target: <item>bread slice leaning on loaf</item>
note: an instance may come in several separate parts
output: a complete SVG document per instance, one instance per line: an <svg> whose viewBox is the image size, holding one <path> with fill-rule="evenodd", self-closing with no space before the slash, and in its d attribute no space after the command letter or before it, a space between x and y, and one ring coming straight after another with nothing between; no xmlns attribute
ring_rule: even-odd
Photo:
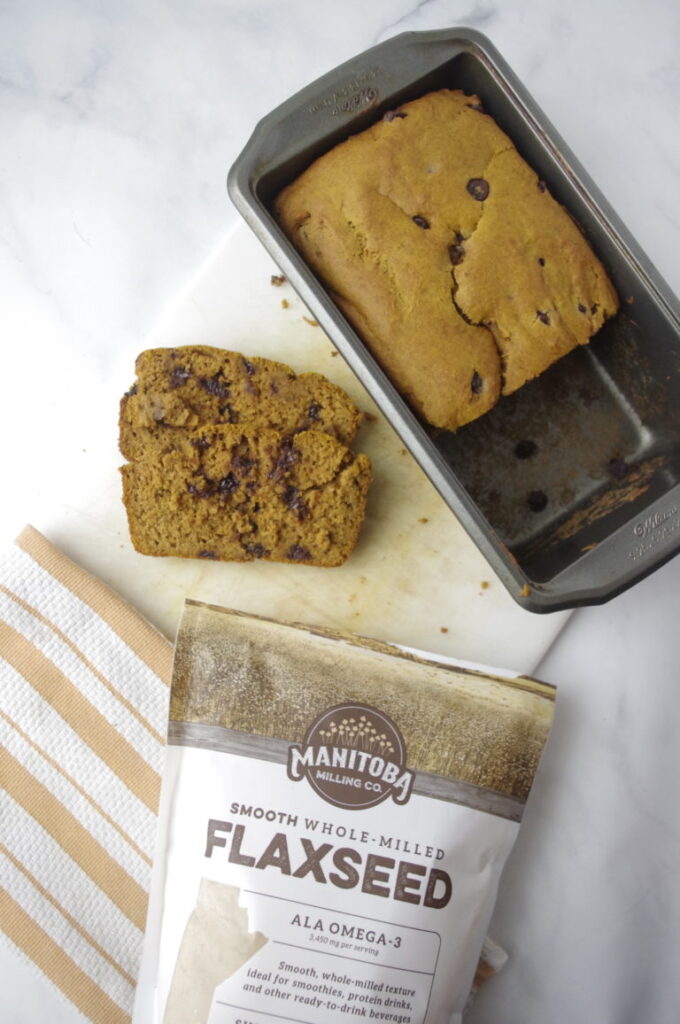
<svg viewBox="0 0 680 1024"><path fill-rule="evenodd" d="M137 381L121 401L119 425L121 453L130 460L146 456L151 450L163 451L172 447L185 430L215 424L237 424L248 429L269 428L288 434L305 429L322 430L347 445L352 443L362 415L345 392L321 375L314 373L295 374L289 366L275 361L207 346L184 346L176 348L157 348L143 351L136 360Z"/></svg>
<svg viewBox="0 0 680 1024"><path fill-rule="evenodd" d="M494 120L483 112L479 100L460 91L439 90L390 111L382 120L321 156L275 199L275 218L405 398L433 426L454 430L491 409L501 394L510 394L578 345L583 345L618 308L618 299L604 269L569 214L555 200Z"/></svg>

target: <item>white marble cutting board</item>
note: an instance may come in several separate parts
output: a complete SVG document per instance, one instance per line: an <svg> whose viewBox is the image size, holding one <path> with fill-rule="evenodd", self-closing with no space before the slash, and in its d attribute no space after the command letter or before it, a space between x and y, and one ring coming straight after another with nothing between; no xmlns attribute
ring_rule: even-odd
<svg viewBox="0 0 680 1024"><path fill-rule="evenodd" d="M82 439L83 464L75 494L72 480L69 504L55 503L33 523L83 565L104 578L168 636L173 637L185 596L271 616L328 625L450 656L531 672L566 620L564 612L542 617L522 610L508 594L320 328L304 320L310 316L287 282L278 288L270 283L277 269L247 226L239 224L161 319L151 336L117 356L115 378L107 380ZM357 549L343 568L329 569L259 562L230 564L140 556L130 546L119 490L116 422L118 397L133 382L135 354L144 347L189 344L207 344L282 360L298 371L317 370L345 388L369 415L354 445L371 456L374 472L367 515Z"/></svg>

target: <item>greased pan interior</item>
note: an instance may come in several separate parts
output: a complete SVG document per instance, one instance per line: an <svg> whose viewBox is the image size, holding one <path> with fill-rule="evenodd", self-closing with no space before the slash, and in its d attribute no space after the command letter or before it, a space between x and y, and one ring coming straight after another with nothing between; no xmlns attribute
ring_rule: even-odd
<svg viewBox="0 0 680 1024"><path fill-rule="evenodd" d="M514 597L530 610L545 611L603 602L639 580L680 549L680 313L674 297L588 177L489 41L475 30L453 29L399 36L356 57L298 93L262 120L229 174L229 191L236 205L299 292ZM274 222L269 209L275 196L319 155L403 102L443 86L477 94L526 160L575 219L607 269L621 299L621 310L586 347L570 353L537 379L504 399L489 413L454 434L432 429L414 416L314 276Z"/></svg>

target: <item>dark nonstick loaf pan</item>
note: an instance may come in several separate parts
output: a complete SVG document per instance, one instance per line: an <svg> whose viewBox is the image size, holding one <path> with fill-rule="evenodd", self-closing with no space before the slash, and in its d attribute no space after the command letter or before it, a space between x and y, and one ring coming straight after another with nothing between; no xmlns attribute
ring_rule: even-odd
<svg viewBox="0 0 680 1024"><path fill-rule="evenodd" d="M228 187L234 203L311 310L513 596L528 609L541 612L603 602L643 578L680 549L680 309L673 295L505 62L485 37L469 29L403 34L361 54L303 89L263 119L229 172ZM399 104L442 86L476 93L534 170L577 221L610 274L621 299L621 308L590 344L569 354L537 379L504 399L489 413L454 433L434 430L413 414L322 286L276 224L270 211L274 197L318 156Z"/></svg>

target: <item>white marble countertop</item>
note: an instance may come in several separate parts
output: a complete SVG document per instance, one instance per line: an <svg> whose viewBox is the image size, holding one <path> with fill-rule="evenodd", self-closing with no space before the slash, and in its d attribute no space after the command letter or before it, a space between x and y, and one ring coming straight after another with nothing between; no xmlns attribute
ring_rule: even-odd
<svg viewBox="0 0 680 1024"><path fill-rule="evenodd" d="M2 286L2 427L4 480L0 517L0 539L7 541L45 504L80 488L77 459L64 464L58 453L83 449L82 419L97 416L98 387L126 369L161 312L237 219L224 188L225 174L259 117L305 83L370 45L402 31L468 25L488 34L676 293L680 291L678 193L680 181L680 136L678 132L680 11L674 0L571 0L373 0L316 0L122 0L113 6L100 0L10 0L0 9L0 100L2 112L0 263ZM556 723L523 827L503 880L491 934L509 950L511 961L480 993L470 1015L471 1024L627 1024L676 1022L680 1005L680 743L679 653L680 558L606 606L576 612L536 673L560 688ZM29 969L2 956L3 1022L71 1021L75 1017Z"/></svg>

